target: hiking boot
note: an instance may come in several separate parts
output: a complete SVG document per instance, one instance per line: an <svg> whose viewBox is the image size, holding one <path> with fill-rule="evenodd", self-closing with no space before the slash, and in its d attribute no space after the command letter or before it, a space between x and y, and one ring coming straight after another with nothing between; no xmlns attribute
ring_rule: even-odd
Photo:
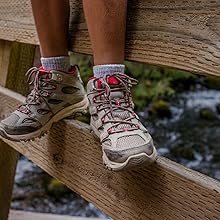
<svg viewBox="0 0 220 220"><path fill-rule="evenodd" d="M142 164L144 162L151 163L155 161L157 153L153 143L152 138L145 127L141 123L138 116L133 112L134 105L131 96L131 92L130 90L132 85L137 84L136 80L122 73L117 73L115 74L109 75L104 78L93 78L89 80L87 87L87 95L90 103L91 127L94 133L100 140L102 146L103 156L103 161L107 168L117 171L125 168L126 167Z"/></svg>
<svg viewBox="0 0 220 220"><path fill-rule="evenodd" d="M80 77L78 66L72 66L69 72L64 72L56 70L45 71L42 67L38 68L34 67L27 72L28 77L28 81L32 88L32 90L26 99L25 103L23 104L8 117L0 122L0 135L7 139L15 141L26 141L41 136L50 129L53 123L70 116L74 115L74 114L86 112L88 104L88 100L85 93L82 81Z"/></svg>

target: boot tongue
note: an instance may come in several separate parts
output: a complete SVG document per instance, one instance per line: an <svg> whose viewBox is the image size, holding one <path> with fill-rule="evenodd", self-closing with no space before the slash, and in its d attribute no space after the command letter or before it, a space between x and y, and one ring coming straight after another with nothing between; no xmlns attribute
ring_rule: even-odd
<svg viewBox="0 0 220 220"><path fill-rule="evenodd" d="M111 76L109 77L107 82L111 89L111 93L110 95L111 99L116 100L122 98L124 98L125 95L123 91L123 87L121 83L118 79L113 76Z"/></svg>
<svg viewBox="0 0 220 220"><path fill-rule="evenodd" d="M40 75L43 79L44 77L45 76L50 72L46 70L41 66L40 68L39 66L39 68Z"/></svg>
<svg viewBox="0 0 220 220"><path fill-rule="evenodd" d="M109 86L110 86L111 90L111 94L110 95L111 99L116 101L120 105L121 105L120 100L121 98L125 98L125 96L123 86L121 82L116 78L114 76L110 76L107 81ZM118 109L113 112L113 116L115 120L125 120L130 117L129 112L121 109ZM127 127L131 127L127 124L121 124L117 126L120 129Z"/></svg>

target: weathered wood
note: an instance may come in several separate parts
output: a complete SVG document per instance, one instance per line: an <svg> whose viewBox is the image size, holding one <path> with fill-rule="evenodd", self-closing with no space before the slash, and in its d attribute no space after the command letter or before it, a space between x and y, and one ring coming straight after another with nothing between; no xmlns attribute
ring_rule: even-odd
<svg viewBox="0 0 220 220"><path fill-rule="evenodd" d="M21 43L13 42L11 49L9 60L8 71L6 86L8 88L12 90L20 93L24 95L26 95L29 89L26 82L27 78L26 79L25 74L29 68L33 66L34 59L35 53L35 45L30 45Z"/></svg>
<svg viewBox="0 0 220 220"><path fill-rule="evenodd" d="M44 170L64 183L73 190L79 193L86 199L93 202L96 206L115 219L120 220L144 220L148 219L157 220L165 220L163 219L176 220L182 219L191 220L220 220L220 182L199 173L186 168L160 156L156 163L151 167L144 167L131 171L121 172L117 173L108 171L102 166L100 144L93 137L87 125L73 120L66 120L60 122L55 125L48 135L41 139L33 142L23 143L19 143L3 140L38 165ZM0 114L13 110L16 105L23 101L22 97L1 87L0 90L0 100L2 107Z"/></svg>
<svg viewBox="0 0 220 220"><path fill-rule="evenodd" d="M19 153L2 141L0 141L0 219L3 220L7 220L10 207L11 198L12 194L14 179L17 161L19 156ZM9 68L11 50L12 46L12 43L7 41L0 41L0 84L3 86L7 85L8 68Z"/></svg>
<svg viewBox="0 0 220 220"><path fill-rule="evenodd" d="M130 60L162 65L193 71L199 73L203 73L220 76L220 1L216 0L202 0L198 1L186 0L129 0L126 51L126 58ZM36 33L29 0L0 0L0 39L29 43L34 44L38 44L38 38ZM91 46L85 22L83 17L81 1L71 0L71 9L70 32L73 37L71 43L72 51L91 54Z"/></svg>
<svg viewBox="0 0 220 220"><path fill-rule="evenodd" d="M50 214L38 213L29 212L19 211L11 210L10 212L9 219L7 220L103 220L99 218L92 218L76 217L61 215Z"/></svg>
<svg viewBox="0 0 220 220"><path fill-rule="evenodd" d="M35 48L36 46L22 43L12 42L1 40L0 41L0 85L1 85L20 93L24 95L27 94L28 88L26 81L25 73L33 64L35 53Z"/></svg>
<svg viewBox="0 0 220 220"><path fill-rule="evenodd" d="M11 198L12 194L14 179L14 178L16 167L17 162L19 154L5 143L1 140L0 143L0 193L0 219L3 220L7 220L8 214L10 207Z"/></svg>
<svg viewBox="0 0 220 220"><path fill-rule="evenodd" d="M0 85L10 88L21 91L24 95L25 87L23 82L24 76L25 71L32 65L34 56L30 56L34 51L35 46L31 46L23 44L13 42L5 41L0 41ZM19 155L19 153L6 144L1 141L0 144L0 153L1 151L0 158L0 220L6 220L10 208L10 204L14 180L15 171L17 162ZM0 117L5 117L4 112Z"/></svg>
<svg viewBox="0 0 220 220"><path fill-rule="evenodd" d="M0 77L0 84L1 86L5 86L7 81L8 70L10 61L11 50L12 46L13 43L8 41L2 40L0 40Z"/></svg>

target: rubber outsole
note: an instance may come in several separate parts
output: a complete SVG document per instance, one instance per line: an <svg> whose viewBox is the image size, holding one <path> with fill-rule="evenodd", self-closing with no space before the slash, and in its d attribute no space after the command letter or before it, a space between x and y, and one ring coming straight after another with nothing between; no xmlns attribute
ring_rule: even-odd
<svg viewBox="0 0 220 220"><path fill-rule="evenodd" d="M119 171L131 168L137 167L141 165L149 166L150 165L156 161L157 155L157 151L153 143L152 141L153 154L149 155L145 153L140 153L135 155L129 156L125 162L121 163L117 163L110 160L108 158L104 151L102 151L103 155L102 157L104 166L109 170L112 171ZM93 135L96 140L100 141L99 137L98 136L92 128L90 131Z"/></svg>
<svg viewBox="0 0 220 220"><path fill-rule="evenodd" d="M108 170L115 171L119 171L131 168L137 167L141 165L149 166L150 165L156 161L157 156L157 152L155 147L153 145L153 153L150 155L149 155L145 153L141 153L134 155L129 156L126 161L122 163L118 163L110 161L106 155L104 151L103 152L103 162L105 166Z"/></svg>

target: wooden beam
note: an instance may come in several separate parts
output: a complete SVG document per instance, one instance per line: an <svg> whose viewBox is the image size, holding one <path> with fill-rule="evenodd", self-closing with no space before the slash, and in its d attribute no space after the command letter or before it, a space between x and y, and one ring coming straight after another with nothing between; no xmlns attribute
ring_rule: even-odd
<svg viewBox="0 0 220 220"><path fill-rule="evenodd" d="M103 220L99 218L91 218L77 217L62 215L49 214L41 213L37 213L29 212L19 211L11 210L9 215L9 219L7 220Z"/></svg>
<svg viewBox="0 0 220 220"><path fill-rule="evenodd" d="M19 153L13 149L8 145L1 140L0 143L0 197L0 219L3 220L7 220L10 207L11 200L13 187L14 183L14 179L17 162L19 155ZM13 43L6 41L2 41L1 39L0 44L0 77L1 75L0 83L2 86L6 86L7 84L8 71L9 67L11 51L12 45Z"/></svg>
<svg viewBox="0 0 220 220"><path fill-rule="evenodd" d="M188 70L198 73L202 73L220 76L220 70L220 1L214 0L202 0L198 1L186 0L185 1L179 0L129 0L127 32L126 51L126 58L130 60L173 67ZM32 44L38 44L38 38L36 33L29 0L0 0L0 39L22 42ZM70 26L71 44L73 51L81 53L91 54L91 46L87 29L83 16L81 1L71 0L71 13Z"/></svg>
<svg viewBox="0 0 220 220"><path fill-rule="evenodd" d="M14 182L14 178L17 162L19 155L19 153L14 150L1 140L0 143L0 193L0 219L3 220L7 220L8 218L8 214L10 207L12 193Z"/></svg>
<svg viewBox="0 0 220 220"><path fill-rule="evenodd" d="M5 87L22 94L25 95L27 94L29 90L28 86L26 82L27 78L26 79L25 74L29 68L31 68L33 65L35 54L35 50L36 46L22 43L12 42L14 43L11 43L9 61L5 63L9 64L8 65L7 72L7 78L6 82ZM6 42L9 43L11 42Z"/></svg>
<svg viewBox="0 0 220 220"><path fill-rule="evenodd" d="M8 71L10 60L12 44L14 43L8 41L2 40L0 40L0 77L0 84L1 86L5 86L7 82Z"/></svg>
<svg viewBox="0 0 220 220"><path fill-rule="evenodd" d="M165 158L159 157L156 163L150 167L142 167L135 170L116 173L106 170L102 164L100 144L94 138L90 132L89 126L74 120L67 120L57 123L53 128L48 135L41 139L33 142L19 143L3 140L8 144L31 160L48 173L61 181L71 189L78 193L83 197L94 204L114 219L121 220L144 220L148 219L157 220L177 220L181 219L194 220L218 220L220 215L220 182L192 170L186 168ZM12 110L24 99L15 93L0 87L0 103L2 103L0 114L4 114L5 111Z"/></svg>
<svg viewBox="0 0 220 220"><path fill-rule="evenodd" d="M36 46L31 46L23 44L1 40L0 43L0 85L13 89L17 91L18 90L24 94L27 90L23 83L24 77L24 72L32 66L34 55L34 47ZM13 149L8 145L0 140L0 203L0 220L6 220L10 207L11 198L17 161L19 157L19 153ZM0 116L4 118L7 113L7 110ZM33 56L30 56L32 52ZM20 82L19 84L16 82Z"/></svg>

